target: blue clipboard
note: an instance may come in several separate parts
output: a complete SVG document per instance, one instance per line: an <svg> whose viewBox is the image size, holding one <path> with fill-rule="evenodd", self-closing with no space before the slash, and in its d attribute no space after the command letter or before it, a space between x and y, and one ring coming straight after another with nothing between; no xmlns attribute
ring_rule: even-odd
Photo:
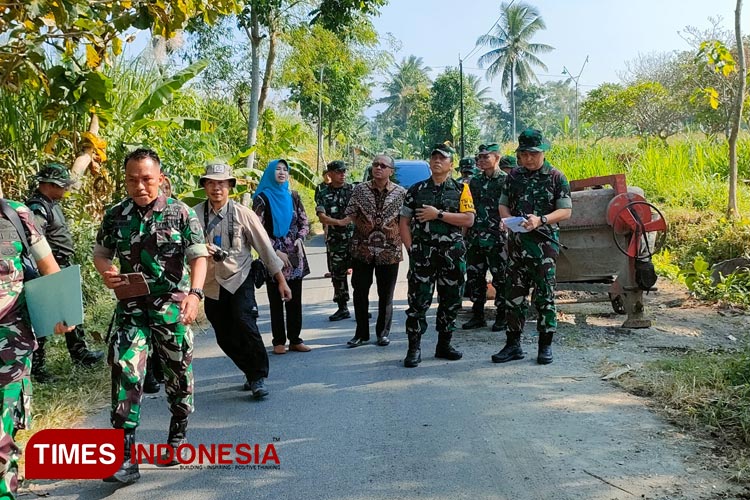
<svg viewBox="0 0 750 500"><path fill-rule="evenodd" d="M24 288L27 305L32 325L36 336L43 337L54 334L54 328L57 323L63 321L70 326L83 324L84 318L82 295L82 284L80 270L80 266L76 265L64 268L60 272L40 277L25 283Z"/></svg>

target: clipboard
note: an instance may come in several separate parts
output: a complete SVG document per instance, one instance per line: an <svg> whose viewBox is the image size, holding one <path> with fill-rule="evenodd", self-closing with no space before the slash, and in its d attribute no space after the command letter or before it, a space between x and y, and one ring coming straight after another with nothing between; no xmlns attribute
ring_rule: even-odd
<svg viewBox="0 0 750 500"><path fill-rule="evenodd" d="M121 279L125 281L125 284L114 288L113 290L118 300L124 300L132 298L144 296L150 294L150 288L143 273L128 273L119 275Z"/></svg>
<svg viewBox="0 0 750 500"><path fill-rule="evenodd" d="M59 322L64 322L70 326L83 324L84 318L81 283L80 266L75 265L67 267L56 273L39 277L24 284L24 291L30 318L36 337L45 337L54 334L54 327Z"/></svg>

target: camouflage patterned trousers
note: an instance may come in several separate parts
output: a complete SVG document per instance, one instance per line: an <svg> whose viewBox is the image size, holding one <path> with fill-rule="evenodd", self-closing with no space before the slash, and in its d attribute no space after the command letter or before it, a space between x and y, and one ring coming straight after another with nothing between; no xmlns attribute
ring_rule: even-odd
<svg viewBox="0 0 750 500"><path fill-rule="evenodd" d="M431 306L435 285L438 293L438 307L436 317L436 329L438 333L452 333L456 329L455 320L461 306L466 267L465 255L466 251L463 241L458 241L449 246L443 244L440 248L422 244L414 244L410 254L408 278L408 304L406 324L406 336L423 335L427 329L426 312Z"/></svg>
<svg viewBox="0 0 750 500"><path fill-rule="evenodd" d="M466 263L467 273L467 287L471 292L469 298L475 304L485 304L487 288L486 283L486 276L488 269L492 276L492 284L496 292L494 303L497 309L497 313L501 318L505 309L505 291L508 256L506 242L499 242L494 246L483 246L470 244L467 249Z"/></svg>
<svg viewBox="0 0 750 500"><path fill-rule="evenodd" d="M123 321L118 317L117 327L110 340L108 360L111 367L112 381L112 398L111 421L114 428L134 429L138 426L140 419L140 405L143 393L143 385L147 363L149 343L161 363L165 377L165 390L170 411L174 417L185 418L194 411L193 402L194 383L192 368L193 344L193 335L190 328L180 323L158 325L152 324L145 325L139 324L139 318L128 317L129 321Z"/></svg>
<svg viewBox="0 0 750 500"><path fill-rule="evenodd" d="M535 288L532 297L538 314L537 327L538 333L555 333L557 324L554 300L556 261L559 251L557 245L551 242L543 241L535 241L533 234L520 236L514 235L509 239L509 271L506 307L507 330L511 333L519 333L523 332L527 310L529 305L527 299L530 289Z"/></svg>
<svg viewBox="0 0 750 500"><path fill-rule="evenodd" d="M327 243L327 259L328 269L331 274L331 279L334 290L333 301L338 304L348 302L350 299L347 277L348 269L352 267L351 260L351 256L348 241L335 243L331 242Z"/></svg>
<svg viewBox="0 0 750 500"><path fill-rule="evenodd" d="M22 452L15 441L16 431L30 427L32 386L29 376L31 368L31 356L34 345L34 338L28 323L23 321L8 324L5 319L0 325L0 394L2 427L0 427L0 498L15 498L18 485L18 461Z"/></svg>

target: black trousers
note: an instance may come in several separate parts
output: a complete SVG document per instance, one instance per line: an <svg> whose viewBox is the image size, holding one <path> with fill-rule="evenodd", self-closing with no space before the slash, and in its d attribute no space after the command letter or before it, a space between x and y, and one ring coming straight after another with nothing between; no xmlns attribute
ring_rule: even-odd
<svg viewBox="0 0 750 500"><path fill-rule="evenodd" d="M378 304L378 314L376 324L376 334L378 338L390 335L393 313L393 297L398 274L399 263L382 265L377 265L373 263L369 263L353 258L352 267L353 271L352 276L353 300L357 326L355 336L366 341L370 338L368 314L369 302L369 293L373 278L373 271L377 282Z"/></svg>
<svg viewBox="0 0 750 500"><path fill-rule="evenodd" d="M302 289L302 279L295 279L287 281L289 287L292 293L292 299L287 302L283 302L279 293L277 283L273 282L266 282L266 288L269 302L273 340L273 345L285 345L288 339L290 344L299 344L304 342L300 337L302 322L302 303L301 299ZM285 319L284 308L286 311L286 322Z"/></svg>
<svg viewBox="0 0 750 500"><path fill-rule="evenodd" d="M253 281L252 273L234 294L221 286L219 300L205 298L205 313L215 332L217 343L222 350L246 376L250 382L268 376L269 368L269 358L257 325L258 312Z"/></svg>

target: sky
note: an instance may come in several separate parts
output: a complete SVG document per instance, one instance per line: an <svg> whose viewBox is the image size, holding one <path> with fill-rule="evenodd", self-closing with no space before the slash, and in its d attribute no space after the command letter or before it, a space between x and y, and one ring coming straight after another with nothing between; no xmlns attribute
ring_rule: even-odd
<svg viewBox="0 0 750 500"><path fill-rule="evenodd" d="M578 80L581 94L605 82L617 82L627 63L642 54L687 50L691 47L678 34L688 25L707 30L711 25L708 18L722 16L722 26L733 31L735 0L526 0L538 9L547 26L546 30L538 32L533 41L556 47L551 53L539 56L547 64L548 70L535 69L540 81L563 80L568 77L562 73L565 66L575 77L580 73ZM382 14L373 21L378 34L389 33L400 43L400 49L393 54L397 62L412 54L423 58L425 65L433 68L433 78L448 66L457 67L461 55L465 72L484 77L485 70L478 68L477 60L489 47L474 50L477 38L488 32L499 18L501 0L392 0L380 10ZM744 34L750 34L750 4L743 9L742 27ZM496 100L502 100L498 79L485 84L491 88L490 95ZM372 108L368 115L382 107ZM588 61L581 71L587 56Z"/></svg>

